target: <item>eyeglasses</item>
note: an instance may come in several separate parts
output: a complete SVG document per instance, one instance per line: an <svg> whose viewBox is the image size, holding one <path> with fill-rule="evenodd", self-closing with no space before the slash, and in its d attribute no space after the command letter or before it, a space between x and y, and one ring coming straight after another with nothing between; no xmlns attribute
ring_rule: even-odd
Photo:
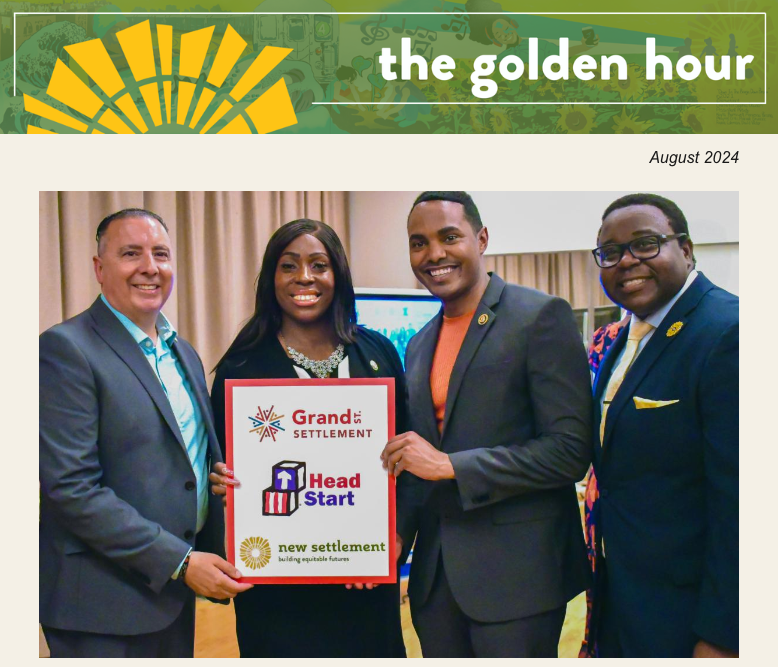
<svg viewBox="0 0 778 667"><path fill-rule="evenodd" d="M659 255L662 244L675 239L679 239L689 237L684 233L670 235L658 234L637 238L627 243L619 244L606 244L591 251L597 264L601 268L611 268L617 265L627 249L635 259L642 260L651 259Z"/></svg>

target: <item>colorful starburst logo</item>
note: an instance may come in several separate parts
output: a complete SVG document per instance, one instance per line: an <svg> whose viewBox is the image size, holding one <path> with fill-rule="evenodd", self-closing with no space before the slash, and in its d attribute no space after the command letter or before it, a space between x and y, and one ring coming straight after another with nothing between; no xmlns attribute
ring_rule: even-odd
<svg viewBox="0 0 778 667"><path fill-rule="evenodd" d="M25 111L85 134L127 134L165 131L165 126L178 126L177 131L183 130L201 134L210 133L218 121L225 121L218 134L263 134L294 125L297 120L283 76L249 105L243 100L293 49L266 46L248 66L234 85L224 85L248 43L229 24L206 74L204 67L214 31L214 26L180 35L177 68L174 77L173 26L157 25L154 40L149 20L115 33L130 71L120 74L101 39L95 39L64 47L78 74L58 58L46 92L52 98L80 114L80 118L55 108L31 96L24 95ZM31 124L27 127L29 134L58 134ZM92 88L85 82L90 79L95 83Z"/></svg>
<svg viewBox="0 0 778 667"><path fill-rule="evenodd" d="M258 405L256 416L249 416L249 419L252 423L251 433L258 433L260 442L268 437L275 441L277 432L286 430L281 425L280 420L285 416L276 414L272 405L268 410L264 410Z"/></svg>

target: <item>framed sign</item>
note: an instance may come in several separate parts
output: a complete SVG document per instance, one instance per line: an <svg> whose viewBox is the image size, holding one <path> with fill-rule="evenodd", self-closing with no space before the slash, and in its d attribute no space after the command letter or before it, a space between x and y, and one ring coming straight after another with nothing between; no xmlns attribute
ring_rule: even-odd
<svg viewBox="0 0 778 667"><path fill-rule="evenodd" d="M227 488L227 558L243 573L243 581L254 583L391 583L396 581L394 477L383 470L380 455L388 439L394 435L394 379L328 379L226 380L226 411L227 464L242 484L238 489Z"/></svg>

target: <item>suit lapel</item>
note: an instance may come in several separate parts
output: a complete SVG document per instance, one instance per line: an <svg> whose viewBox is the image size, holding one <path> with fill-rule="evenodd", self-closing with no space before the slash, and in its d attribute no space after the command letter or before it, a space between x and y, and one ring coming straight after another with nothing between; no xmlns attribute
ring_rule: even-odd
<svg viewBox="0 0 778 667"><path fill-rule="evenodd" d="M410 410L414 414L420 415L419 430L435 447L440 448L440 435L438 431L431 394L430 377L432 363L442 322L442 309L435 318L414 337L416 350L414 355L420 362L413 370L409 369L408 380L409 390L412 389Z"/></svg>
<svg viewBox="0 0 778 667"><path fill-rule="evenodd" d="M359 348L356 344L347 344L345 351L347 358L348 356L349 374L352 378L367 378L378 377L378 372L373 370L365 361Z"/></svg>
<svg viewBox="0 0 778 667"><path fill-rule="evenodd" d="M210 403L203 377L198 371L199 365L191 354L189 348L179 343L178 337L176 337L171 347L183 370L193 392L208 434L210 455L211 459L221 460L221 456L212 416ZM208 465L209 471L212 466Z"/></svg>
<svg viewBox="0 0 778 667"><path fill-rule="evenodd" d="M630 400L638 386L648 372L661 356L679 337L683 336L683 326L676 333L668 335L669 326L679 321L683 325L692 312L697 306L706 292L714 286L700 273L689 287L673 306L652 335L626 375L608 410L608 417L606 421L603 442L607 443L619 414L624 407Z"/></svg>
<svg viewBox="0 0 778 667"><path fill-rule="evenodd" d="M142 385L149 394L186 455L186 449L179 428L168 399L159 381L138 345L127 330L98 297L89 311L94 323L94 327L99 336L108 344L136 376Z"/></svg>
<svg viewBox="0 0 778 667"><path fill-rule="evenodd" d="M494 273L474 314L451 373L447 395L443 429L444 435L466 372L481 344L496 320L496 314L492 309L499 301L505 286L504 281Z"/></svg>

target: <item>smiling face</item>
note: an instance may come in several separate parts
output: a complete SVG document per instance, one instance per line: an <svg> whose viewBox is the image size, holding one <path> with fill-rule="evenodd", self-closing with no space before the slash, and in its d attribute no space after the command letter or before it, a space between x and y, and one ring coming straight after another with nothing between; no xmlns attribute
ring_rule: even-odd
<svg viewBox="0 0 778 667"><path fill-rule="evenodd" d="M294 239L284 250L279 259L275 272L275 295L284 318L289 318L300 324L308 324L317 322L327 315L333 301L335 290L335 278L330 258L323 243L313 235L303 234Z"/></svg>
<svg viewBox="0 0 778 667"><path fill-rule="evenodd" d="M488 276L483 265L482 256L488 244L488 232L484 226L477 234L464 214L463 204L449 201L427 201L417 204L412 210L408 220L409 251L411 267L417 279L434 295L442 300L446 314L452 316L467 313L476 307L488 282Z"/></svg>
<svg viewBox="0 0 778 667"><path fill-rule="evenodd" d="M642 260L635 259L627 249L617 265L599 270L601 283L606 293L614 302L643 319L666 305L681 289L693 267L692 242L685 238L681 243L675 239L661 244L659 254L652 259ZM615 210L604 219L598 239L599 246L611 243L627 243L633 239L649 235L671 235L675 233L664 213L652 205L634 205Z"/></svg>
<svg viewBox="0 0 778 667"><path fill-rule="evenodd" d="M157 220L145 217L127 217L112 221L100 240L98 254L93 260L96 277L108 302L117 310L126 316L148 334L153 335L157 316L171 293L174 282L171 253L171 243L167 232Z"/></svg>

